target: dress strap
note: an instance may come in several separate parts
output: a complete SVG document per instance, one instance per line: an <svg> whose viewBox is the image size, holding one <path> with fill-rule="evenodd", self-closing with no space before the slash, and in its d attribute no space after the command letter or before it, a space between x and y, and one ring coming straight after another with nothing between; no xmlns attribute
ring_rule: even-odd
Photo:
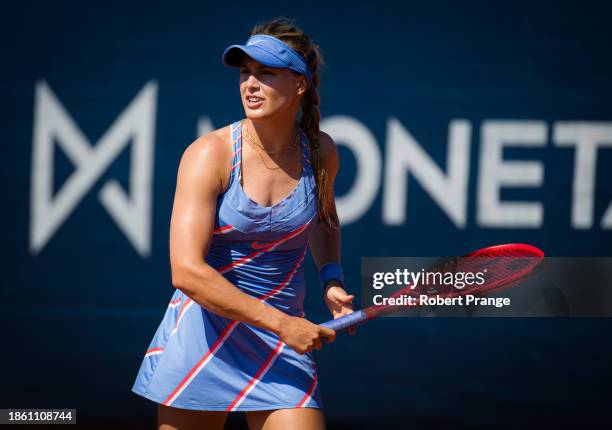
<svg viewBox="0 0 612 430"><path fill-rule="evenodd" d="M232 146L233 150L232 165L230 177L230 182L228 186L228 190L234 181L234 178L238 178L240 181L241 173L241 164L242 156L241 158L242 144L242 121L237 121L232 124L231 128Z"/></svg>

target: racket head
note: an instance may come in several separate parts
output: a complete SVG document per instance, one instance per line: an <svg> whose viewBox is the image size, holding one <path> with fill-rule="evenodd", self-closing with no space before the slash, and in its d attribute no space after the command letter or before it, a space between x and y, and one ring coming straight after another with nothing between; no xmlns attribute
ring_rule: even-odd
<svg viewBox="0 0 612 430"><path fill-rule="evenodd" d="M445 297L455 297L470 294L482 294L503 289L515 285L524 278L534 273L543 261L544 257L544 252L535 246L521 243L509 243L482 248L460 257L445 259L434 264L426 272L440 274L442 279L446 276L456 274L461 273L483 273L484 281L480 284L466 285L459 289L454 282L450 283L438 282L405 286L390 296L394 298L406 295L417 297L421 295ZM378 305L366 309L367 313L372 317L384 312L388 312L402 306L388 305Z"/></svg>
<svg viewBox="0 0 612 430"><path fill-rule="evenodd" d="M472 269L474 268L473 263L478 261L481 268L492 268L495 275L488 284L477 289L458 290L453 286L445 293L435 292L441 296L452 297L464 294L472 294L488 292L508 287L531 275L541 266L544 259L544 252L535 246L519 243L513 243L486 247L457 258L447 259L435 264L427 270L431 272L447 270L468 269L463 261L472 261ZM324 324L341 331L360 322L377 317L380 313L385 313L401 306L379 305L374 305L358 311L359 315L351 314L328 322ZM399 297L404 294L409 295L419 295L418 286L406 285L390 297ZM519 264L513 259L519 259L524 260ZM495 266L495 262L501 260L502 264Z"/></svg>
<svg viewBox="0 0 612 430"><path fill-rule="evenodd" d="M430 272L452 273L456 274L463 273L479 273L484 278L483 282L459 287L456 282L452 284L436 284L428 286L422 286L420 294L439 295L446 297L453 297L468 294L480 294L511 286L532 273L542 263L544 256L543 251L529 244L512 243L488 247L477 250L463 256L446 261L429 269Z"/></svg>
<svg viewBox="0 0 612 430"><path fill-rule="evenodd" d="M544 257L544 252L538 248L532 245L521 243L513 243L509 244L503 244L487 247L477 250L465 255L464 257L499 257L506 256L511 257L540 258L540 259Z"/></svg>

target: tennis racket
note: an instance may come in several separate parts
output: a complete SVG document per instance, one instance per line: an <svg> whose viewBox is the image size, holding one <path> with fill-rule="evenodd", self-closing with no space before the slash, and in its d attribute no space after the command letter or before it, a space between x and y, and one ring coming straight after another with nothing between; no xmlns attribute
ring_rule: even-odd
<svg viewBox="0 0 612 430"><path fill-rule="evenodd" d="M488 247L478 250L461 257L456 257L433 265L427 272L439 272L443 278L444 274L485 272L484 283L467 285L460 289L453 284L440 283L407 285L389 297L398 298L404 295L418 297L422 295L433 297L451 298L471 294L482 294L507 288L517 283L533 273L543 260L545 254L539 248L526 244L505 244ZM356 325L406 306L407 305L374 305L339 318L320 324L339 332Z"/></svg>

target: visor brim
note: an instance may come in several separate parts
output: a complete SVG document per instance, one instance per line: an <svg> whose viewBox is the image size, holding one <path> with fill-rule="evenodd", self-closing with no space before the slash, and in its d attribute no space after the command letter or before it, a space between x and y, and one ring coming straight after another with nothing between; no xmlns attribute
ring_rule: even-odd
<svg viewBox="0 0 612 430"><path fill-rule="evenodd" d="M255 45L232 45L224 51L222 58L222 63L227 66L232 67L238 67L243 65L244 55L246 55L265 66L277 68L286 68L287 66L285 63L267 51Z"/></svg>

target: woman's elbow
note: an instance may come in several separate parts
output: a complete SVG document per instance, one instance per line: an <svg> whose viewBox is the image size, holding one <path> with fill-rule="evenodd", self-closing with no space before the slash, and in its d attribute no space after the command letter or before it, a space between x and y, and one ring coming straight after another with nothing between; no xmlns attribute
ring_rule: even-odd
<svg viewBox="0 0 612 430"><path fill-rule="evenodd" d="M171 265L171 269L172 285L176 288L180 289L184 291L189 289L189 287L192 283L191 280L194 275L193 265L188 262L173 262Z"/></svg>
<svg viewBox="0 0 612 430"><path fill-rule="evenodd" d="M178 269L172 268L172 284L175 288L183 290L186 284L187 284L186 280L186 276L182 273L181 269Z"/></svg>
<svg viewBox="0 0 612 430"><path fill-rule="evenodd" d="M171 271L172 285L176 288L181 290L186 293L193 292L196 286L204 284L208 275L208 270L209 266L203 261L196 262L186 261L181 262L173 262L171 265Z"/></svg>

